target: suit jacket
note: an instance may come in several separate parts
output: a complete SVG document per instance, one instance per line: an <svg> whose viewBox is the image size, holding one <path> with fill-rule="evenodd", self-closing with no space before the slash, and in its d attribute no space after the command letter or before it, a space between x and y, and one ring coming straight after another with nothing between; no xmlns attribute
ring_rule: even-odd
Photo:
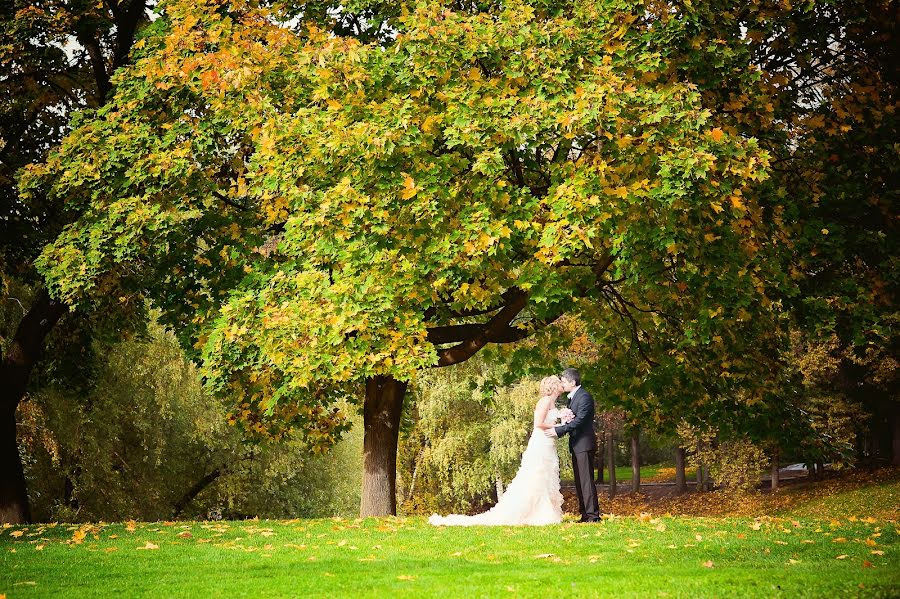
<svg viewBox="0 0 900 599"><path fill-rule="evenodd" d="M596 450L596 439L594 428L595 403L590 393L581 386L573 397L569 399L567 406L574 414L574 418L571 422L555 427L556 435L560 437L565 434L569 434L569 445L571 453L578 453Z"/></svg>

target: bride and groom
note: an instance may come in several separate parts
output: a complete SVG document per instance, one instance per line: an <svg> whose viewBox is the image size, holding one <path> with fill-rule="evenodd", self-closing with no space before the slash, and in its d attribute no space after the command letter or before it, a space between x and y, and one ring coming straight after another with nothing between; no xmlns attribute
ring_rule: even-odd
<svg viewBox="0 0 900 599"><path fill-rule="evenodd" d="M593 473L593 468L596 440L593 425L595 408L593 398L581 385L581 377L577 370L568 368L558 376L545 377L541 382L539 398L534 409L534 427L517 473L496 505L486 512L471 516L456 514L446 516L432 515L428 521L435 525L541 525L561 523L563 497L560 492L559 465L556 443L558 437L569 434L569 446L572 458L576 490L582 522L599 522L599 508ZM554 402L563 391L568 394L567 408L557 409Z"/></svg>

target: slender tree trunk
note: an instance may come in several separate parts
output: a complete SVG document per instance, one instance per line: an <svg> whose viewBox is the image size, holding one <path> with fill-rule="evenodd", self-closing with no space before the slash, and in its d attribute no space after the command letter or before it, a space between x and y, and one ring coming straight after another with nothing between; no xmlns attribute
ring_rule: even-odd
<svg viewBox="0 0 900 599"><path fill-rule="evenodd" d="M892 464L896 466L900 466L900 405L894 405L892 412Z"/></svg>
<svg viewBox="0 0 900 599"><path fill-rule="evenodd" d="M824 466L824 462L820 460L816 462L817 476L818 480L824 480L825 476Z"/></svg>
<svg viewBox="0 0 900 599"><path fill-rule="evenodd" d="M194 500L197 496L211 484L218 479L222 472L218 467L207 474L193 485L175 504L173 508L172 519L177 519L190 502Z"/></svg>
<svg viewBox="0 0 900 599"><path fill-rule="evenodd" d="M360 513L362 517L396 515L396 470L400 420L407 383L385 376L378 375L367 380L364 407L364 467Z"/></svg>
<svg viewBox="0 0 900 599"><path fill-rule="evenodd" d="M596 480L597 484L604 484L604 479L605 447L606 442L605 439L605 435L600 435L600 449L596 458L598 474Z"/></svg>
<svg viewBox="0 0 900 599"><path fill-rule="evenodd" d="M675 456L676 484L676 492L680 494L685 492L687 488L685 469L685 450L681 447L677 447L674 452Z"/></svg>
<svg viewBox="0 0 900 599"><path fill-rule="evenodd" d="M30 375L39 358L45 338L67 310L64 304L52 300L46 292L41 291L35 299L30 309L21 320L9 348L0 365L0 523L27 523L31 517L24 474L17 443L16 410L26 392Z"/></svg>
<svg viewBox="0 0 900 599"><path fill-rule="evenodd" d="M502 478L498 475L495 474L495 487L497 502L501 499L504 493L504 488Z"/></svg>
<svg viewBox="0 0 900 599"><path fill-rule="evenodd" d="M640 456L639 442L640 430L636 426L632 431L631 440L632 484L632 492L636 493L640 491L640 467L641 463Z"/></svg>
<svg viewBox="0 0 900 599"><path fill-rule="evenodd" d="M704 492L704 468L703 464L698 463L696 469L696 479L697 483L696 487L698 492Z"/></svg>
<svg viewBox="0 0 900 599"><path fill-rule="evenodd" d="M610 498L615 497L617 484L615 465L615 438L613 433L610 433L607 437L607 464L609 471L609 482L608 493Z"/></svg>
<svg viewBox="0 0 900 599"><path fill-rule="evenodd" d="M773 492L778 490L779 486L779 456L777 450L773 456L771 463L771 489Z"/></svg>

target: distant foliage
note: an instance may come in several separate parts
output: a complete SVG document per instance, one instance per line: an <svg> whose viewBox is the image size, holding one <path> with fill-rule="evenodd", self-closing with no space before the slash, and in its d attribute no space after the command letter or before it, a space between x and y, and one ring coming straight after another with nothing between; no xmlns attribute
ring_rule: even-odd
<svg viewBox="0 0 900 599"><path fill-rule="evenodd" d="M709 470L710 479L716 485L734 492L745 493L754 489L759 482L761 474L767 465L767 457L762 448L748 439L742 438L721 441L716 438L716 432L710 429L704 430L694 427L683 425L677 430L687 450L688 464L695 469L701 465Z"/></svg>
<svg viewBox="0 0 900 599"><path fill-rule="evenodd" d="M38 390L19 407L21 444L33 505L38 519L76 520L170 519L174 517L280 517L352 515L358 509L361 472L361 433L352 432L326 456L313 456L304 444L289 437L277 442L249 443L238 429L226 423L226 407L203 391L195 368L185 359L173 336L154 326L148 341L134 340L115 345L109 353L97 358L96 377L85 394L53 386ZM209 475L213 478L191 498L188 491Z"/></svg>

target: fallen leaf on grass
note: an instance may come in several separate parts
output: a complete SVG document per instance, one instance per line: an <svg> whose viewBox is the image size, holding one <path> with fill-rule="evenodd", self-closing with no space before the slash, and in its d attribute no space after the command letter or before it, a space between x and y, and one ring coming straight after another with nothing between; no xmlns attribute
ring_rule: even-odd
<svg viewBox="0 0 900 599"><path fill-rule="evenodd" d="M791 565L797 564L801 562L798 560L793 559L789 559L787 563Z"/></svg>
<svg viewBox="0 0 900 599"><path fill-rule="evenodd" d="M803 543L809 544L813 544L816 542L812 540L803 539L805 540L800 541Z"/></svg>
<svg viewBox="0 0 900 599"><path fill-rule="evenodd" d="M702 564L704 568L705 567L708 568L712 568L715 566L714 565L713 561L709 560Z"/></svg>
<svg viewBox="0 0 900 599"><path fill-rule="evenodd" d="M554 556L554 554L550 553L545 553L543 554L539 554L534 556L535 559L544 559L549 558Z"/></svg>
<svg viewBox="0 0 900 599"><path fill-rule="evenodd" d="M845 554L837 556L836 555L836 559L842 560L848 558L849 556Z"/></svg>
<svg viewBox="0 0 900 599"><path fill-rule="evenodd" d="M872 554L881 556L884 555L884 551L882 550L872 550L871 552Z"/></svg>
<svg viewBox="0 0 900 599"><path fill-rule="evenodd" d="M334 577L335 575L333 574L328 572L324 572L323 575L327 577Z"/></svg>
<svg viewBox="0 0 900 599"><path fill-rule="evenodd" d="M193 538L193 536L191 532L187 531L184 531L176 535L176 537L181 538Z"/></svg>
<svg viewBox="0 0 900 599"><path fill-rule="evenodd" d="M41 551L44 549L45 545L44 544L40 544L35 546L35 550L40 551Z"/></svg>
<svg viewBox="0 0 900 599"><path fill-rule="evenodd" d="M398 580L409 581L415 580L415 576L405 575L399 575L397 578Z"/></svg>
<svg viewBox="0 0 900 599"><path fill-rule="evenodd" d="M832 542L837 543L843 543L847 541L847 539L843 537L839 537L832 539Z"/></svg>
<svg viewBox="0 0 900 599"><path fill-rule="evenodd" d="M159 545L157 545L149 541L147 541L144 547L137 547L137 549L144 550L154 550L159 549Z"/></svg>
<svg viewBox="0 0 900 599"><path fill-rule="evenodd" d="M21 530L16 530L10 533L10 537L16 538L20 537L25 533Z"/></svg>
<svg viewBox="0 0 900 599"><path fill-rule="evenodd" d="M104 549L104 552L109 553L119 550L118 549L117 547L108 547Z"/></svg>
<svg viewBox="0 0 900 599"><path fill-rule="evenodd" d="M136 522L133 520L126 522L126 530L129 532L135 532L136 528Z"/></svg>
<svg viewBox="0 0 900 599"><path fill-rule="evenodd" d="M460 551L458 551L451 554L452 557L457 557L462 556L462 552Z"/></svg>
<svg viewBox="0 0 900 599"><path fill-rule="evenodd" d="M873 563L867 560L864 560L862 564L862 567L865 568L869 568L873 567Z"/></svg>

